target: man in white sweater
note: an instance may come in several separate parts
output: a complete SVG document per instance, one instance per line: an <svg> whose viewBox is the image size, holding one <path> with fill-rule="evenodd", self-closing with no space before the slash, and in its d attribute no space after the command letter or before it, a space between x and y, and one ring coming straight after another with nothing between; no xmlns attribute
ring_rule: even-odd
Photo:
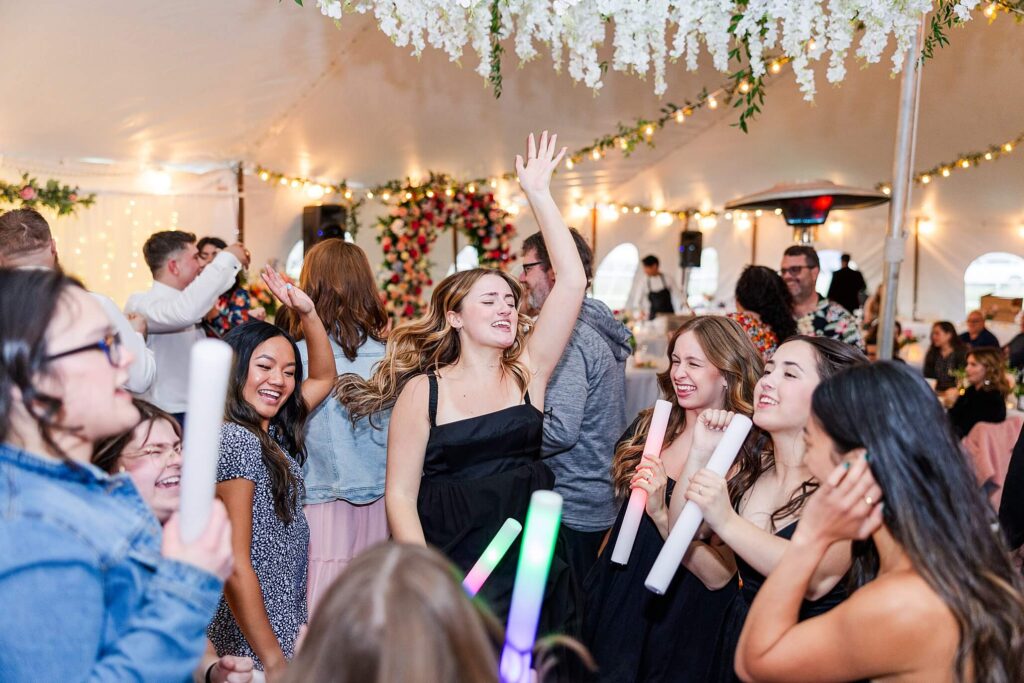
<svg viewBox="0 0 1024 683"><path fill-rule="evenodd" d="M240 268L249 264L249 252L240 242L223 249L205 268L199 258L194 234L177 230L153 233L143 247L144 257L153 275L154 283L150 290L134 294L127 301L125 312L140 314L148 323L147 345L153 352L156 363L156 379L145 398L183 422L187 399L190 354L192 345L205 336L198 324L214 305L220 295L233 284Z"/></svg>
<svg viewBox="0 0 1024 683"><path fill-rule="evenodd" d="M48 224L44 217L33 209L16 209L0 215L0 267L34 267L54 269L59 267L58 252ZM124 345L134 359L128 368L128 379L124 388L133 393L140 394L148 390L157 374L153 354L145 344L146 321L137 315L125 317L115 303L107 296L93 292L92 296L100 303Z"/></svg>

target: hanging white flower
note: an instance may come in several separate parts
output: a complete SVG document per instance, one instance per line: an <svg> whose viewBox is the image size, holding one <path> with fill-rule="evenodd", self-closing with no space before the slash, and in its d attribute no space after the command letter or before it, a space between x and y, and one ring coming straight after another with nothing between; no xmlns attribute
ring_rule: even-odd
<svg viewBox="0 0 1024 683"><path fill-rule="evenodd" d="M666 64L682 59L688 70L696 70L701 47L707 51L716 70L730 72L729 52L739 38L750 48L750 69L755 78L766 74L770 55L778 54L790 61L799 87L806 99L813 99L815 88L814 63L826 61L826 80L836 84L846 76L845 61L856 40L856 57L869 64L880 61L891 40L893 72L900 71L923 14L934 9L935 0L749 0L742 5L735 0L497 0L500 19L499 40L511 38L516 56L525 63L538 55L537 43L546 44L557 70L566 58L570 77L598 90L602 85L603 66L599 51L611 38L610 68L644 77L653 74L654 90L659 95L666 91ZM344 12L373 12L380 29L399 47L410 47L417 57L428 46L443 50L453 62L461 59L467 46L480 58L476 72L486 77L490 73L492 0L316 0L322 13L339 22ZM953 10L959 21L966 21L981 0L957 0Z"/></svg>

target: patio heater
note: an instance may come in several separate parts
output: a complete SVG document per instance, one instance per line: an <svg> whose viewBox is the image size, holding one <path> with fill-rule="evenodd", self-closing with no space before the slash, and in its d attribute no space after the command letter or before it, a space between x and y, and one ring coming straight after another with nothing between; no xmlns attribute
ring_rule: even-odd
<svg viewBox="0 0 1024 683"><path fill-rule="evenodd" d="M830 181L820 180L810 182L778 184L767 190L735 199L724 206L728 210L735 211L780 210L786 222L793 230L793 241L798 244L812 244L816 236L816 228L825 222L831 210L847 210L873 207L888 202L891 197L879 191L838 185ZM753 223L755 246L757 225L756 218ZM753 253L751 263L755 262Z"/></svg>

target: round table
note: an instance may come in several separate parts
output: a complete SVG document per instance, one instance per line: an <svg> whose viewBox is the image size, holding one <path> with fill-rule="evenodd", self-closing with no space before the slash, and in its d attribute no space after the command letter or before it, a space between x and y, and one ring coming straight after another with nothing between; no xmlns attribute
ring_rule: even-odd
<svg viewBox="0 0 1024 683"><path fill-rule="evenodd" d="M631 359L627 364L625 372L625 404L627 421L631 423L642 410L653 406L656 400L661 397L657 381L657 375L662 370L657 367L636 367Z"/></svg>

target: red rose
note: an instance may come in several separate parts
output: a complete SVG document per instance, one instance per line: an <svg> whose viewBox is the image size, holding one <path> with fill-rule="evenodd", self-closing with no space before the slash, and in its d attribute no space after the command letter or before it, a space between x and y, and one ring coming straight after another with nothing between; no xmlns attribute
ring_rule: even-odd
<svg viewBox="0 0 1024 683"><path fill-rule="evenodd" d="M418 244L422 246L427 244L427 240L425 236L423 235L419 235L417 239Z"/></svg>
<svg viewBox="0 0 1024 683"><path fill-rule="evenodd" d="M394 274L391 278L391 282L395 284L399 283L400 279L399 275L398 274Z"/></svg>
<svg viewBox="0 0 1024 683"><path fill-rule="evenodd" d="M404 309L404 315L410 317L414 315L414 309L412 305L408 304Z"/></svg>
<svg viewBox="0 0 1024 683"><path fill-rule="evenodd" d="M391 249L391 248L390 244L386 243L382 244L382 249L384 253L388 253Z"/></svg>
<svg viewBox="0 0 1024 683"><path fill-rule="evenodd" d="M433 284L433 280L428 278L427 280L427 284L428 286L432 286Z"/></svg>
<svg viewBox="0 0 1024 683"><path fill-rule="evenodd" d="M409 254L411 259L415 259L419 257L419 252L415 249L410 249Z"/></svg>
<svg viewBox="0 0 1024 683"><path fill-rule="evenodd" d="M413 231L415 231L419 230L421 226L421 222L417 220L415 220L411 222L410 226Z"/></svg>
<svg viewBox="0 0 1024 683"><path fill-rule="evenodd" d="M422 293L422 287L417 286L414 291L416 296L420 296Z"/></svg>

